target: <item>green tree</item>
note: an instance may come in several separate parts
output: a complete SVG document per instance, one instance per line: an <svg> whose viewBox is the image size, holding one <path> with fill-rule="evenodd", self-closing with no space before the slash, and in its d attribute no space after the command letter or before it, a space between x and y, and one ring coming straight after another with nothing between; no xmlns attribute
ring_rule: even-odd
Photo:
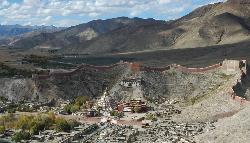
<svg viewBox="0 0 250 143"><path fill-rule="evenodd" d="M75 104L79 105L77 106L81 106L85 104L86 104L87 101L89 101L89 97L87 96L80 96L75 99Z"/></svg>
<svg viewBox="0 0 250 143"><path fill-rule="evenodd" d="M80 106L77 104L73 104L75 105L71 106L71 110L70 108L71 113L74 113L80 110Z"/></svg>
<svg viewBox="0 0 250 143"><path fill-rule="evenodd" d="M0 134L3 134L5 131L5 126L0 126Z"/></svg>
<svg viewBox="0 0 250 143"><path fill-rule="evenodd" d="M59 131L69 132L71 127L70 126L68 122L64 119L63 118L60 118L56 119L56 130Z"/></svg>
<svg viewBox="0 0 250 143"><path fill-rule="evenodd" d="M157 117L156 114L150 113L146 115L146 119L148 120L157 121Z"/></svg>
<svg viewBox="0 0 250 143"><path fill-rule="evenodd" d="M119 113L117 113L119 112L114 110L110 112L110 115L113 116L118 116Z"/></svg>
<svg viewBox="0 0 250 143"><path fill-rule="evenodd" d="M54 124L55 120L54 118L56 118L52 116L54 116L51 112L51 115L45 116L36 116L31 122L30 126L30 130L31 134L38 134L40 130L41 131L45 129L48 129Z"/></svg>
<svg viewBox="0 0 250 143"><path fill-rule="evenodd" d="M68 113L69 114L73 113L71 111L71 107L74 105L71 104L69 104L64 107L64 111Z"/></svg>
<svg viewBox="0 0 250 143"><path fill-rule="evenodd" d="M30 126L32 119L35 117L31 116L27 116L24 115L20 116L17 122L16 128L24 130L29 130L30 128Z"/></svg>
<svg viewBox="0 0 250 143"><path fill-rule="evenodd" d="M31 128L30 129L30 133L33 135L37 135L39 132L40 131L44 129L44 125L40 122L33 122Z"/></svg>
<svg viewBox="0 0 250 143"><path fill-rule="evenodd" d="M6 97L2 96L0 96L0 101L5 102L9 101L8 100Z"/></svg>
<svg viewBox="0 0 250 143"><path fill-rule="evenodd" d="M56 117L54 112L49 112L48 115L49 118L54 124Z"/></svg>
<svg viewBox="0 0 250 143"><path fill-rule="evenodd" d="M133 110L136 114L137 113L141 112L141 108L139 107L134 107Z"/></svg>

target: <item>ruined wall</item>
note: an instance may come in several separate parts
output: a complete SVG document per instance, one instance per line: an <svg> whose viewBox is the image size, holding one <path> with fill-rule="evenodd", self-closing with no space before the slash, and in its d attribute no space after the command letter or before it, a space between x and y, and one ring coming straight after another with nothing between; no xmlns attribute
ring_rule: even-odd
<svg viewBox="0 0 250 143"><path fill-rule="evenodd" d="M224 60L222 65L222 69L225 74L229 75L230 74L234 74L238 72L239 68L239 62L241 61L235 60Z"/></svg>
<svg viewBox="0 0 250 143"><path fill-rule="evenodd" d="M237 78L236 79L233 84L231 89L229 89L229 93L233 99L239 102L244 103L250 103L250 102L247 96L246 95L247 89L246 85L248 81L247 66L247 62L244 60L239 61L233 60L227 60L223 62L223 68L226 73L236 73Z"/></svg>

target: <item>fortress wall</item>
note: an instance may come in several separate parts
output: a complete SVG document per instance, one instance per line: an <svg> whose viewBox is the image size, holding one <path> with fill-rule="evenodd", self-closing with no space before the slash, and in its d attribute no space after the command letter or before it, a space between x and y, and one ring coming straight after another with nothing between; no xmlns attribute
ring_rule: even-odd
<svg viewBox="0 0 250 143"><path fill-rule="evenodd" d="M234 100L240 102L244 104L249 104L250 102L250 101L248 101L244 98L237 96L236 97L235 95Z"/></svg>
<svg viewBox="0 0 250 143"><path fill-rule="evenodd" d="M241 102L243 104L249 104L250 102L250 101L249 101L242 97L238 96L237 95L234 91L232 87L229 92L229 94L230 94L232 99L238 102ZM234 86L235 86L235 85L234 84Z"/></svg>
<svg viewBox="0 0 250 143"><path fill-rule="evenodd" d="M246 60L224 60L222 64L222 70L227 74L238 73L236 72L241 71L245 73L246 73L247 69L247 65L246 67L247 63Z"/></svg>
<svg viewBox="0 0 250 143"><path fill-rule="evenodd" d="M102 71L109 70L118 66L123 65L129 65L129 63L125 62L121 63L119 63L108 66L98 66L86 64L82 65L78 67L74 70L69 72L55 72L45 75L37 75L33 76L33 79L40 79L42 80L47 79L53 76L56 77L69 76L73 74L77 73L81 70L85 68L91 68L95 70Z"/></svg>
<svg viewBox="0 0 250 143"><path fill-rule="evenodd" d="M205 72L219 68L222 66L222 63L217 63L219 64L215 64L207 67L201 68L189 68L179 65L174 64L164 67L153 67L141 66L141 69L139 70L144 71L157 71L162 72L168 70L172 68L174 68L182 72L191 73L200 73Z"/></svg>
<svg viewBox="0 0 250 143"><path fill-rule="evenodd" d="M178 70L182 72L191 73L202 73L210 71L216 69L220 68L222 64L220 63L216 64L206 67L202 68L189 68L179 65L174 65L174 67Z"/></svg>
<svg viewBox="0 0 250 143"><path fill-rule="evenodd" d="M226 60L222 62L224 63L220 63L205 67L201 68L188 68L180 65L174 64L164 67L153 67L143 66L139 64L136 63L122 62L108 66L97 66L86 64L80 66L73 71L67 72L63 72L51 73L48 75L39 75L38 77L36 76L38 79L44 79L48 78L52 76L59 76L57 77L64 76L69 76L73 74L78 72L84 68L91 68L96 70L101 71L109 70L117 66L124 65L128 66L129 67L133 70L140 71L156 71L161 72L174 68L182 72L191 73L203 73L223 67L222 68L222 69L228 71L226 72L231 72L231 71L235 72L235 71L239 70L239 65L240 61L234 60ZM246 67L243 67L242 70L243 71L246 73ZM242 61L245 63L246 65L246 61Z"/></svg>
<svg viewBox="0 0 250 143"><path fill-rule="evenodd" d="M240 61L236 60L224 60L222 66L222 70L224 73L230 75L228 74L233 74L238 72L239 70L239 65Z"/></svg>
<svg viewBox="0 0 250 143"><path fill-rule="evenodd" d="M139 70L144 71L155 71L162 72L170 69L171 67L172 66L162 67L153 67L141 66L141 69Z"/></svg>
<svg viewBox="0 0 250 143"><path fill-rule="evenodd" d="M246 65L247 66L246 60L236 61L232 61L232 60L230 61L226 60L228 61L224 61L224 63L223 68L227 70L229 69L229 71L234 70L239 72L240 73L237 80L235 82L229 92L229 93L234 100L240 102L244 104L249 104L250 102L250 101L249 101L242 97L238 96L236 92L235 93L234 88L237 84L242 82L242 78L245 78L247 71ZM243 63L242 67L241 65L240 67L240 63Z"/></svg>
<svg viewBox="0 0 250 143"><path fill-rule="evenodd" d="M209 71L220 67L221 65L221 63L217 64L202 68L189 68L179 65L174 64L164 67L154 67L144 66L136 64L125 62L121 62L123 63L119 63L108 66L97 66L86 64L82 65L78 67L74 70L69 72L54 72L47 75L39 75L32 77L35 79L41 79L41 80L50 78L51 76L60 77L65 76L69 76L76 73L85 68L91 68L100 71L110 70L111 69L118 66L123 65L129 66L132 70L143 71L156 71L161 72L174 68L183 72L192 73L200 73Z"/></svg>

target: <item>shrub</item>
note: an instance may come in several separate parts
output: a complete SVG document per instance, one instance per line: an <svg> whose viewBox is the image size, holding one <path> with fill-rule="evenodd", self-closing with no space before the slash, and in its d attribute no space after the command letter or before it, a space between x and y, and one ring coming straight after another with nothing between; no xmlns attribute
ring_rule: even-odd
<svg viewBox="0 0 250 143"><path fill-rule="evenodd" d="M29 140L30 138L30 133L28 132L23 131L15 133L13 137L12 136L12 141L19 142L22 140Z"/></svg>
<svg viewBox="0 0 250 143"><path fill-rule="evenodd" d="M71 106L71 110L70 108L71 113L74 113L80 110L80 106L76 104L72 105L74 106Z"/></svg>
<svg viewBox="0 0 250 143"><path fill-rule="evenodd" d="M0 126L0 134L3 134L5 131L5 126Z"/></svg>
<svg viewBox="0 0 250 143"><path fill-rule="evenodd" d="M40 122L33 122L31 127L30 130L31 134L33 135L37 135L39 132L40 131L44 129L44 124L43 124Z"/></svg>
<svg viewBox="0 0 250 143"><path fill-rule="evenodd" d="M69 114L73 113L71 111L71 107L74 105L71 104L69 104L64 107L64 111L68 113Z"/></svg>
<svg viewBox="0 0 250 143"><path fill-rule="evenodd" d="M151 113L150 113L146 115L146 119L148 120L157 121L157 116L155 114Z"/></svg>
<svg viewBox="0 0 250 143"><path fill-rule="evenodd" d="M79 105L80 106L81 106L87 102L88 100L89 102L89 97L85 96L80 96L75 99L75 104Z"/></svg>
<svg viewBox="0 0 250 143"><path fill-rule="evenodd" d="M24 130L29 130L31 126L31 123L33 122L31 122L34 117L32 116L27 116L21 115L23 116L20 116L17 122L16 127L16 128Z"/></svg>
<svg viewBox="0 0 250 143"><path fill-rule="evenodd" d="M31 134L38 134L40 130L41 131L45 129L49 129L54 123L54 121L52 117L51 118L49 114L48 118L47 116L38 116L31 121L30 130Z"/></svg>
<svg viewBox="0 0 250 143"><path fill-rule="evenodd" d="M0 96L0 101L5 102L9 100L5 97L3 96L2 96Z"/></svg>
<svg viewBox="0 0 250 143"><path fill-rule="evenodd" d="M56 119L55 123L56 121L56 130L58 131L69 132L71 128L69 124L66 120L62 118L57 118L59 119Z"/></svg>
<svg viewBox="0 0 250 143"><path fill-rule="evenodd" d="M133 110L133 112L138 113L140 113L141 112L141 108L139 107L134 107Z"/></svg>
<svg viewBox="0 0 250 143"><path fill-rule="evenodd" d="M72 119L68 121L68 123L70 126L70 128L71 130L75 128L73 127L76 127L80 125L80 123L73 119Z"/></svg>
<svg viewBox="0 0 250 143"><path fill-rule="evenodd" d="M119 112L114 110L110 112L110 115L113 116L120 117L120 118L124 116L125 115L121 112Z"/></svg>

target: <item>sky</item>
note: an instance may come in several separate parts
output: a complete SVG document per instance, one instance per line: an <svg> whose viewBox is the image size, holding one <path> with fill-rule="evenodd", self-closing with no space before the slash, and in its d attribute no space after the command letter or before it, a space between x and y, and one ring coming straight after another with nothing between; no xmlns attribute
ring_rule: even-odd
<svg viewBox="0 0 250 143"><path fill-rule="evenodd" d="M152 18L160 20L172 20L178 18L187 14L193 10L203 5L224 1L225 0L0 0L0 25L11 25L15 24L26 25L52 25L60 27L67 27L87 22L92 20L101 19L106 19L124 16L132 18L134 17L147 18Z"/></svg>

